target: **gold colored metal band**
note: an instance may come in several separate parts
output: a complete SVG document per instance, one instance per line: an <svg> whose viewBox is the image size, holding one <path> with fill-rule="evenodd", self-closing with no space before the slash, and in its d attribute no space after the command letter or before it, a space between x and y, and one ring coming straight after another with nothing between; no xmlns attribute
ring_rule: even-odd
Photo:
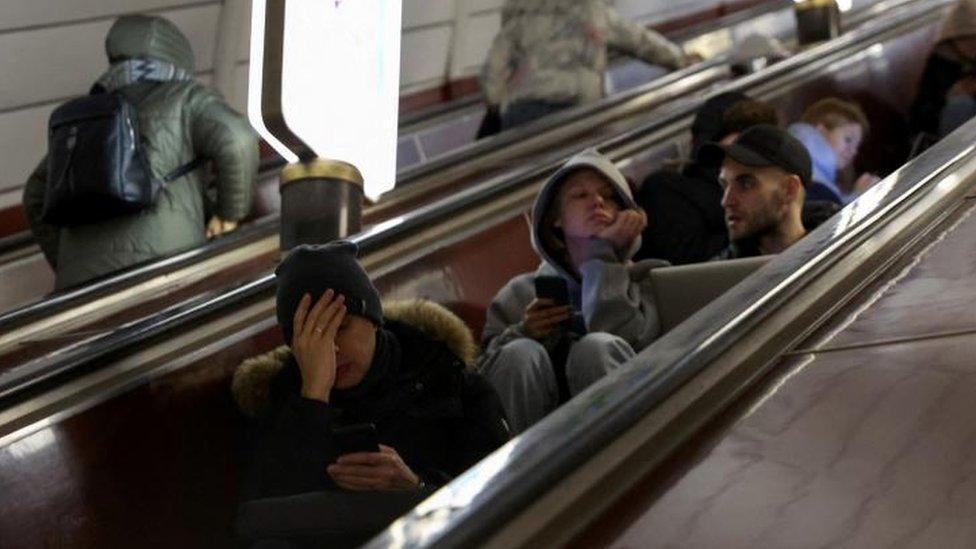
<svg viewBox="0 0 976 549"><path fill-rule="evenodd" d="M295 181L312 178L323 178L336 179L363 186L363 177L360 171L352 164L337 160L317 158L307 162L290 163L281 170L280 183L281 187Z"/></svg>
<svg viewBox="0 0 976 549"><path fill-rule="evenodd" d="M820 8L831 7L837 7L837 3L836 0L805 0L796 4L795 5L795 10L803 10Z"/></svg>

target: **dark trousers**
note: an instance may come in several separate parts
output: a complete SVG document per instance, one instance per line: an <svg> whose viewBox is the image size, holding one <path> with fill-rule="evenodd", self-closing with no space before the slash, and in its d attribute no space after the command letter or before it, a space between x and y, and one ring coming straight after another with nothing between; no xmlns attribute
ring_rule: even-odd
<svg viewBox="0 0 976 549"><path fill-rule="evenodd" d="M409 511L433 492L432 487L419 490L388 492L352 492L340 490L310 493L284 497L255 500L244 503L239 507L234 527L238 547L250 549L298 549L327 547L336 549L358 547L380 532L396 519Z"/></svg>
<svg viewBox="0 0 976 549"><path fill-rule="evenodd" d="M504 130L527 123L565 109L575 106L578 103L572 102L555 102L536 100L514 102L501 114L501 128Z"/></svg>

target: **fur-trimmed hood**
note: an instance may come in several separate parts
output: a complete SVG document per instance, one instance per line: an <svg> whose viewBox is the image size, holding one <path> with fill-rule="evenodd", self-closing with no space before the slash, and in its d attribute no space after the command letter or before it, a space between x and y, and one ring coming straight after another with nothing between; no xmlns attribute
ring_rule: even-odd
<svg viewBox="0 0 976 549"><path fill-rule="evenodd" d="M441 305L427 300L412 300L387 302L383 304L384 318L411 325L434 341L442 343L470 369L478 350L472 333L463 320ZM234 399L239 409L247 416L256 417L265 413L270 402L270 390L272 381L292 355L289 346L283 345L273 350L243 361L235 371L231 388Z"/></svg>

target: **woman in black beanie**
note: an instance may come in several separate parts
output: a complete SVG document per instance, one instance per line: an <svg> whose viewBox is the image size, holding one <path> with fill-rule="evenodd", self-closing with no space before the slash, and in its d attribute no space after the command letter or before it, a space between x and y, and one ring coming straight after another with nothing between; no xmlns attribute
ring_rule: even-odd
<svg viewBox="0 0 976 549"><path fill-rule="evenodd" d="M319 246L299 246L277 268L277 316L288 346L244 362L235 374L233 393L241 410L261 424L253 471L246 487L249 497L269 497L327 490L371 491L418 490L444 484L504 443L509 436L500 402L490 384L469 369L475 347L469 330L458 317L433 302L416 301L389 307L385 316L377 291L356 259L357 247L351 242L341 241ZM379 451L358 451L344 455L335 435L337 428L374 424Z"/></svg>

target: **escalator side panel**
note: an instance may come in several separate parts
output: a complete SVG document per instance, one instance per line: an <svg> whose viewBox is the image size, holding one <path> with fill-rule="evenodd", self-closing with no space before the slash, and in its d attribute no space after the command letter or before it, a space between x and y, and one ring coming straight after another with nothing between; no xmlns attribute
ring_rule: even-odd
<svg viewBox="0 0 976 549"><path fill-rule="evenodd" d="M234 449L241 443L241 426L229 394L229 376L240 361L281 341L277 330L267 330L219 353L89 409L0 449L0 527L6 546L17 547L231 547L228 531L236 499L237 462Z"/></svg>
<svg viewBox="0 0 976 549"><path fill-rule="evenodd" d="M844 322L841 329L833 328L810 347L819 349L869 345L882 342L934 336L944 334L976 330L976 278L973 274L973 260L976 256L976 213L970 213L960 226L930 251L921 264L909 266L894 282L886 282L878 288L867 309L855 311Z"/></svg>
<svg viewBox="0 0 976 549"><path fill-rule="evenodd" d="M267 329L209 355L78 414L50 425L22 440L0 448L0 489L3 493L0 531L28 541L30 546L67 543L110 547L131 545L133 539L145 540L147 546L226 546L226 528L234 498L233 446L237 432L236 417L229 395L229 379L234 367L244 358L267 351L281 342L275 329ZM399 270L379 277L378 284L389 297L425 297L447 304L475 327L482 323L487 302L512 274L534 269L538 261L529 247L525 222L517 216L497 227L485 227L485 232L439 250ZM49 538L61 530L64 538Z"/></svg>
<svg viewBox="0 0 976 549"><path fill-rule="evenodd" d="M573 543L575 547L599 546L814 547L971 547L976 534L971 518L976 511L976 483L972 475L972 457L976 451L976 403L971 396L976 393L976 293L973 289L976 278L976 208L970 205L964 215L951 219L943 235L933 235L841 310L824 327L779 362L766 379L628 493Z"/></svg>
<svg viewBox="0 0 976 549"><path fill-rule="evenodd" d="M377 279L376 284L385 300L424 298L444 305L460 316L472 330L478 342L485 321L487 308L494 296L508 280L521 273L533 271L538 267L540 260L531 247L527 218L520 215L455 244L439 250Z"/></svg>
<svg viewBox="0 0 976 549"><path fill-rule="evenodd" d="M976 532L971 518L976 511L976 485L972 477L972 456L976 449L976 425L971 420L976 409L972 396L976 390L976 337L968 336L792 358L780 365L762 387L729 413L727 422L714 426L615 506L617 513L576 541L573 546L644 547L972 547Z"/></svg>
<svg viewBox="0 0 976 549"><path fill-rule="evenodd" d="M0 448L0 530L5 540L16 540L23 546L131 547L136 538L142 547L230 547L229 528L237 498L238 460L235 451L243 439L242 421L231 400L230 379L235 367L243 360L282 344L278 328L265 329L217 352L58 423ZM529 245L527 224L520 215L454 245L447 246L375 281L386 299L425 297L446 305L480 331L490 299L512 275L536 269L539 260Z"/></svg>
<svg viewBox="0 0 976 549"><path fill-rule="evenodd" d="M0 311L12 310L28 303L37 296L43 295L53 287L55 276L53 271L47 263L42 254L31 254L15 260L0 263L0 289Z"/></svg>

